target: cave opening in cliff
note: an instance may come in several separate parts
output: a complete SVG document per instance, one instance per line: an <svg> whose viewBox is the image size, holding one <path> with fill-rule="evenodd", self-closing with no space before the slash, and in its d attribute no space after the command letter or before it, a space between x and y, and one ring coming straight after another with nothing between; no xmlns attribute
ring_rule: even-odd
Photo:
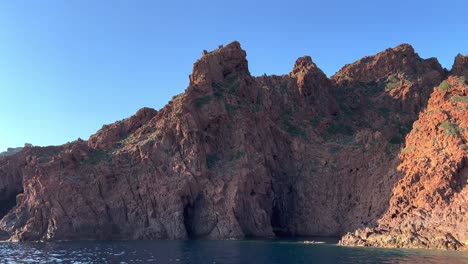
<svg viewBox="0 0 468 264"><path fill-rule="evenodd" d="M274 204L272 210L271 223L272 229L276 237L284 237L289 236L289 235L285 226L282 215L283 215L281 210L277 204Z"/></svg>
<svg viewBox="0 0 468 264"><path fill-rule="evenodd" d="M11 210L16 206L16 197L18 193L15 193L8 196L1 200L0 201L0 219L1 219Z"/></svg>
<svg viewBox="0 0 468 264"><path fill-rule="evenodd" d="M190 239L195 237L193 230L193 224L194 210L194 206L190 204L187 204L184 208L183 214L184 220L184 226L186 230L188 238L190 238Z"/></svg>

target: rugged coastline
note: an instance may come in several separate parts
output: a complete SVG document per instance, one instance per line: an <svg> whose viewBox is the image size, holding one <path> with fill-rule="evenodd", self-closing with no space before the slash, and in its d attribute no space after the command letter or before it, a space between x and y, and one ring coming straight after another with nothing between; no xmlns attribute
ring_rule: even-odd
<svg viewBox="0 0 468 264"><path fill-rule="evenodd" d="M245 52L237 41L211 52L205 52L194 65L189 85L183 94L176 96L160 111L143 107L134 116L105 126L87 140L79 140L57 147L28 147L16 154L0 158L0 238L15 241L102 239L180 239L197 238L216 239L287 236L342 236L341 245L432 248L465 250L468 237L466 226L468 164L467 57L458 54L451 71L444 70L435 58L422 59L409 44L403 44L345 66L329 79L307 55L296 60L291 73L279 76L250 76Z"/></svg>

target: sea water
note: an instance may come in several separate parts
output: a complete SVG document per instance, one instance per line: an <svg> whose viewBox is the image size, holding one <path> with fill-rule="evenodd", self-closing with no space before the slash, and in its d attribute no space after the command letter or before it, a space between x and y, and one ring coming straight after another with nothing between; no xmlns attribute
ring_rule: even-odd
<svg viewBox="0 0 468 264"><path fill-rule="evenodd" d="M343 247L331 242L320 244L307 244L297 240L266 240L218 241L195 240L187 241L138 241L62 242L32 243L12 243L8 242L0 243L0 263L169 263L173 264L182 263L206 263L210 264L233 263L385 263L468 263L468 253L450 251L366 248Z"/></svg>

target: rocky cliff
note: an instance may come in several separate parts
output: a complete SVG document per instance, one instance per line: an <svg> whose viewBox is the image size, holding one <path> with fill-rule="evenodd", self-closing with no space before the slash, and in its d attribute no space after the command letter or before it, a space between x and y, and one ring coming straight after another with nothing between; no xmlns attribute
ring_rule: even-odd
<svg viewBox="0 0 468 264"><path fill-rule="evenodd" d="M21 147L17 147L19 148L8 148L7 151L1 152L0 153L0 158L3 157L5 157L13 155L19 152L24 148Z"/></svg>
<svg viewBox="0 0 468 264"><path fill-rule="evenodd" d="M331 78L327 78L309 56L299 57L288 75L254 77L250 75L245 52L236 41L211 52L207 52L195 63L188 88L159 111L144 107L130 118L105 126L87 141L80 140L55 148L30 148L10 157L0 159L0 183L5 193L0 199L4 214L0 222L1 236L16 241L88 239L171 239L204 238L213 239L286 236L344 236L342 244L389 246L413 246L417 244L381 242L383 235L399 241L410 235L403 226L416 221L418 211L425 210L427 219L436 219L411 234L445 242L458 241L457 249L464 248L465 234L456 232L464 223L450 220L452 225L435 225L437 219L459 219L462 214L457 211L465 196L463 180L467 155L462 148L466 142L465 90L462 78L451 77L443 83L447 73L435 59L421 59L410 45L404 44L345 66ZM459 55L453 74L464 74L464 57ZM447 207L455 211L449 216L441 215ZM425 243L425 247L440 247L434 243ZM456 134L446 136L445 127ZM426 154L428 161L419 161ZM428 118L432 109L434 118ZM448 232L452 236L439 236ZM440 85L443 91L433 88Z"/></svg>
<svg viewBox="0 0 468 264"><path fill-rule="evenodd" d="M467 145L468 133L468 88L463 78L451 76L440 86L434 90L427 107L419 116L418 120L414 123L411 133L406 137L405 146L400 153L398 171L401 178L393 189L388 210L379 221L376 228L366 228L347 234L340 242L345 245L366 245L379 246L454 249L464 249L468 243L467 218L468 204L467 200L468 194L465 187L468 182L468 149Z"/></svg>

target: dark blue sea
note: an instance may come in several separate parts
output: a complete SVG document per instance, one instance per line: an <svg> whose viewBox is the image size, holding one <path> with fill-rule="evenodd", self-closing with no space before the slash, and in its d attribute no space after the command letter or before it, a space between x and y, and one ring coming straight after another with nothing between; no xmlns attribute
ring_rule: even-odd
<svg viewBox="0 0 468 264"><path fill-rule="evenodd" d="M182 263L205 263L209 264L236 263L364 263L468 263L468 253L432 250L415 250L342 247L330 242L323 244L306 244L296 240L271 240L215 241L193 240L191 241L128 241L106 242L64 242L42 243L12 243L8 242L0 243L0 263L169 263L173 264Z"/></svg>

